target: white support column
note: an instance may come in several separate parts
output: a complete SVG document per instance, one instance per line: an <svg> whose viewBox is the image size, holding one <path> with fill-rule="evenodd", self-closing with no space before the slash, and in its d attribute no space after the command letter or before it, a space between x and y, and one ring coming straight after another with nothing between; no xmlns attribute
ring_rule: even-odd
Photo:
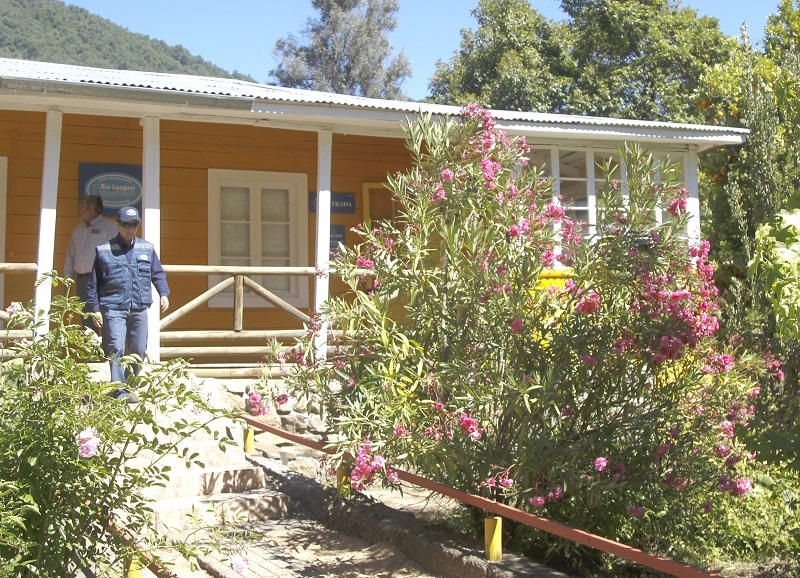
<svg viewBox="0 0 800 578"><path fill-rule="evenodd" d="M161 221L160 198L160 122L158 118L152 117L143 117L140 122L143 129L143 164L142 169L143 183L142 212L143 224L142 237L149 242L153 243L157 252L161 258ZM147 356L154 362L160 362L160 310L159 297L155 289L151 288L153 295L153 304L148 313L148 342L146 352Z"/></svg>
<svg viewBox="0 0 800 578"><path fill-rule="evenodd" d="M57 110L48 110L46 117L46 125L40 210L39 239L37 261L37 279L53 269L54 259L56 221L56 208L57 202L63 114ZM35 291L35 305L38 325L37 334L44 335L49 329L49 315L52 293L52 283L46 282L38 285Z"/></svg>
<svg viewBox="0 0 800 578"><path fill-rule="evenodd" d="M315 278L314 313L320 313L322 304L329 298L330 225L331 176L332 164L332 130L318 130L318 149L316 221L316 237L315 258L318 274ZM327 323L323 323L315 339L315 347L318 359L323 360L327 357L327 335L328 327Z"/></svg>
<svg viewBox="0 0 800 578"><path fill-rule="evenodd" d="M697 151L691 150L686 157L685 165L683 168L685 177L685 186L689 192L687 200L687 211L690 217L687 226L687 237L691 240L695 240L699 239L701 235L700 214L699 185L698 172Z"/></svg>

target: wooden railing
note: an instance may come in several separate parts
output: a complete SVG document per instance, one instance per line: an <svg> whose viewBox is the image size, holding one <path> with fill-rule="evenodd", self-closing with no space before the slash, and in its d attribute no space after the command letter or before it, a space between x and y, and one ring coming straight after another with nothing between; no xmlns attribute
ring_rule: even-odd
<svg viewBox="0 0 800 578"><path fill-rule="evenodd" d="M168 276L183 275L198 275L207 279L211 276L221 276L221 281L169 314L160 321L160 355L165 358L183 357L189 359L212 357L250 356L261 361L268 351L268 343L271 339L288 340L303 336L307 332L302 326L312 320L310 316L253 280L253 276L292 276L315 277L318 271L313 267L244 267L189 265L165 265ZM173 330L167 329L188 313L198 311L203 304L232 287L233 288L232 325L227 329L209 328L190 330ZM294 327L264 330L244 330L245 290L286 313L296 322ZM36 274L37 263L0 263L0 274ZM30 337L30 332L1 331L0 339L6 340ZM0 322L9 321L3 306L0 310ZM212 346L212 342L226 344Z"/></svg>
<svg viewBox="0 0 800 578"><path fill-rule="evenodd" d="M0 262L0 274L34 274L38 271L36 263L12 263ZM0 332L0 343L10 340L29 339L33 337L33 332L26 330L4 330ZM5 309L11 303L4 303L0 308L0 326L5 327L10 317ZM0 345L0 358L4 358L8 357L7 350Z"/></svg>
<svg viewBox="0 0 800 578"><path fill-rule="evenodd" d="M183 275L222 276L219 282L162 319L160 325L161 357L179 357L190 358L214 356L231 356L264 355L267 349L267 342L272 339L291 339L305 335L305 328L293 328L266 330L245 330L243 322L245 311L245 289L265 301L289 314L300 325L311 321L311 317L253 280L251 276L300 276L313 277L318 273L314 267L244 267L189 265L163 265L168 276ZM214 329L170 331L166 329L176 321L191 312L196 311L207 301L233 287L233 320L231 329ZM210 341L231 342L223 346L207 346ZM261 345L241 345L249 341L258 341Z"/></svg>

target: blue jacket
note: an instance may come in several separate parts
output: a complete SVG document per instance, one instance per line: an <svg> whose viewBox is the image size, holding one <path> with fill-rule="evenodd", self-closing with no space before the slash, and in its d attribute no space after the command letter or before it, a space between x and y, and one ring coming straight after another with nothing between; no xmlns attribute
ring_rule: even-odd
<svg viewBox="0 0 800 578"><path fill-rule="evenodd" d="M152 243L136 237L131 246L125 246L118 235L109 241L97 247L93 270L87 283L87 307L93 312L111 310L136 310L147 309L152 303L151 282L160 296L169 296L169 289L166 280L166 275Z"/></svg>

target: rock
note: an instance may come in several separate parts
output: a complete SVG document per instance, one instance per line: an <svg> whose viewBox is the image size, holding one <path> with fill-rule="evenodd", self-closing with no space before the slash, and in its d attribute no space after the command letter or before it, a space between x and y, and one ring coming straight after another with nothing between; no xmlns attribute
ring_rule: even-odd
<svg viewBox="0 0 800 578"><path fill-rule="evenodd" d="M308 416L296 413L292 413L288 415L280 415L281 427L288 432L301 434L306 432L308 429Z"/></svg>

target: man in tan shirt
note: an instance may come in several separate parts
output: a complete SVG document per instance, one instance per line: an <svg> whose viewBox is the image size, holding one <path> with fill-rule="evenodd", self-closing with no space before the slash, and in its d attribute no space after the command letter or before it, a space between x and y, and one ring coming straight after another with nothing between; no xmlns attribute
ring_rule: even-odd
<svg viewBox="0 0 800 578"><path fill-rule="evenodd" d="M64 276L75 279L76 294L84 304L84 312L87 298L86 286L95 259L95 248L114 237L118 232L116 224L102 216L103 208L103 202L101 197L93 195L87 195L80 198L77 212L82 222L73 229L64 265ZM97 332L97 328L90 319L84 318L83 325Z"/></svg>

